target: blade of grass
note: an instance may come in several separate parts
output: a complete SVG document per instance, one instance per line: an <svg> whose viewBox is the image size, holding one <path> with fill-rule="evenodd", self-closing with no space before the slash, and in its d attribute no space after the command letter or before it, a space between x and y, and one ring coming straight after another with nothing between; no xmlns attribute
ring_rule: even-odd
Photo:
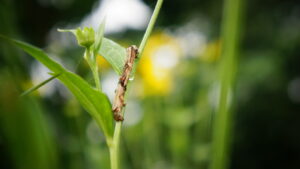
<svg viewBox="0 0 300 169"><path fill-rule="evenodd" d="M52 76L44 81L33 87L23 92L20 96L21 97L25 96L29 94L43 86L54 79L60 75L61 74L56 74Z"/></svg>
<svg viewBox="0 0 300 169"><path fill-rule="evenodd" d="M233 96L232 91L234 84L237 65L237 54L238 50L240 25L241 7L241 0L225 0L224 9L222 31L222 38L223 42L221 58L220 69L220 76L221 86L220 90L219 103L215 119L213 131L213 151L212 158L211 169L227 169L229 164L228 160L230 156L230 149L231 129L233 121L232 118L232 105L231 105Z"/></svg>

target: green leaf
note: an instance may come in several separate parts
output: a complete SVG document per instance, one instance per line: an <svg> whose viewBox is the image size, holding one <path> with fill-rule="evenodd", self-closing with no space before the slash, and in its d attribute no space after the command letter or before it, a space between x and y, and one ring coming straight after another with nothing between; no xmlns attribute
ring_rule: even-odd
<svg viewBox="0 0 300 169"><path fill-rule="evenodd" d="M93 88L84 80L79 76L71 72L67 71L57 78L62 81L75 96L79 101L84 108L89 112L96 121L103 131L108 140L112 139L113 133L113 121L111 107L112 107L106 95Z"/></svg>
<svg viewBox="0 0 300 169"><path fill-rule="evenodd" d="M100 49L103 37L105 25L105 19L104 19L99 26L98 31L97 30L95 40L94 51L95 56Z"/></svg>
<svg viewBox="0 0 300 169"><path fill-rule="evenodd" d="M103 56L112 66L115 71L120 75L122 74L124 65L125 65L126 59L126 49L113 41L109 39L103 37L101 47L99 51L99 54Z"/></svg>
<svg viewBox="0 0 300 169"><path fill-rule="evenodd" d="M78 100L85 109L87 111L88 111L102 129L106 137L108 144L111 140L113 135L113 120L111 108L111 105L106 95L98 91L93 88L84 80L79 76L69 71L64 68L59 64L53 60L49 58L45 52L38 48L23 42L7 38L1 35L0 34L0 38L10 42L18 47L22 49L27 53L32 56L39 61L56 74L61 74L57 78L67 87Z"/></svg>

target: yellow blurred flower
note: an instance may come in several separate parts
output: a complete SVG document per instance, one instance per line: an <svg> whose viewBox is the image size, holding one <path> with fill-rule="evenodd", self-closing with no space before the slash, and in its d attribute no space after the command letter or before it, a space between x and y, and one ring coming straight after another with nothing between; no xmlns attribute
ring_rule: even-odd
<svg viewBox="0 0 300 169"><path fill-rule="evenodd" d="M147 44L140 62L138 66L138 71L141 75L143 80L144 95L164 95L170 92L172 88L172 71L175 66L179 60L179 55L180 57L181 52L179 44L175 38L171 36L161 32L155 34L150 37Z"/></svg>
<svg viewBox="0 0 300 169"><path fill-rule="evenodd" d="M221 52L221 41L219 40L218 40L208 43L205 49L203 54L199 56L202 61L209 62L213 62L219 59Z"/></svg>
<svg viewBox="0 0 300 169"><path fill-rule="evenodd" d="M104 57L100 55L97 55L96 60L97 63L100 69L100 71L104 71L110 69L111 67L111 65L106 61L108 60L104 59Z"/></svg>

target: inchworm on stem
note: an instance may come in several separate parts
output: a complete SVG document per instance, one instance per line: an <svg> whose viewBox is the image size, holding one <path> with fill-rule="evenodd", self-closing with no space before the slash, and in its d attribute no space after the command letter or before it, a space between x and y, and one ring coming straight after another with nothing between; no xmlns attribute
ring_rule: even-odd
<svg viewBox="0 0 300 169"><path fill-rule="evenodd" d="M127 59L124 66L122 75L120 76L117 88L112 110L113 111L114 119L117 121L123 121L124 119L123 115L122 114L122 110L125 105L124 98L127 86L130 76L131 72L133 68L134 62L138 55L138 48L134 45L127 48Z"/></svg>

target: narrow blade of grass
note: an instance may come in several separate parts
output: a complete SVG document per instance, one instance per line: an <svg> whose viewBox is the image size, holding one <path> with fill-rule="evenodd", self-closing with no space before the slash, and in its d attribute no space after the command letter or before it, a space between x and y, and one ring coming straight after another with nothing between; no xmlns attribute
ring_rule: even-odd
<svg viewBox="0 0 300 169"><path fill-rule="evenodd" d="M215 119L213 131L213 151L212 158L211 169L224 169L228 168L229 163L230 151L230 143L232 136L231 128L233 123L232 116L232 109L233 95L234 97L233 90L237 65L237 56L239 40L240 25L241 7L242 0L225 0L224 7L223 21L222 28L222 39L223 41L220 68L220 88L219 103Z"/></svg>
<svg viewBox="0 0 300 169"><path fill-rule="evenodd" d="M46 84L54 79L60 75L61 74L58 74L54 75L44 81L33 87L23 92L20 96L21 97L25 96L32 93L33 92Z"/></svg>

